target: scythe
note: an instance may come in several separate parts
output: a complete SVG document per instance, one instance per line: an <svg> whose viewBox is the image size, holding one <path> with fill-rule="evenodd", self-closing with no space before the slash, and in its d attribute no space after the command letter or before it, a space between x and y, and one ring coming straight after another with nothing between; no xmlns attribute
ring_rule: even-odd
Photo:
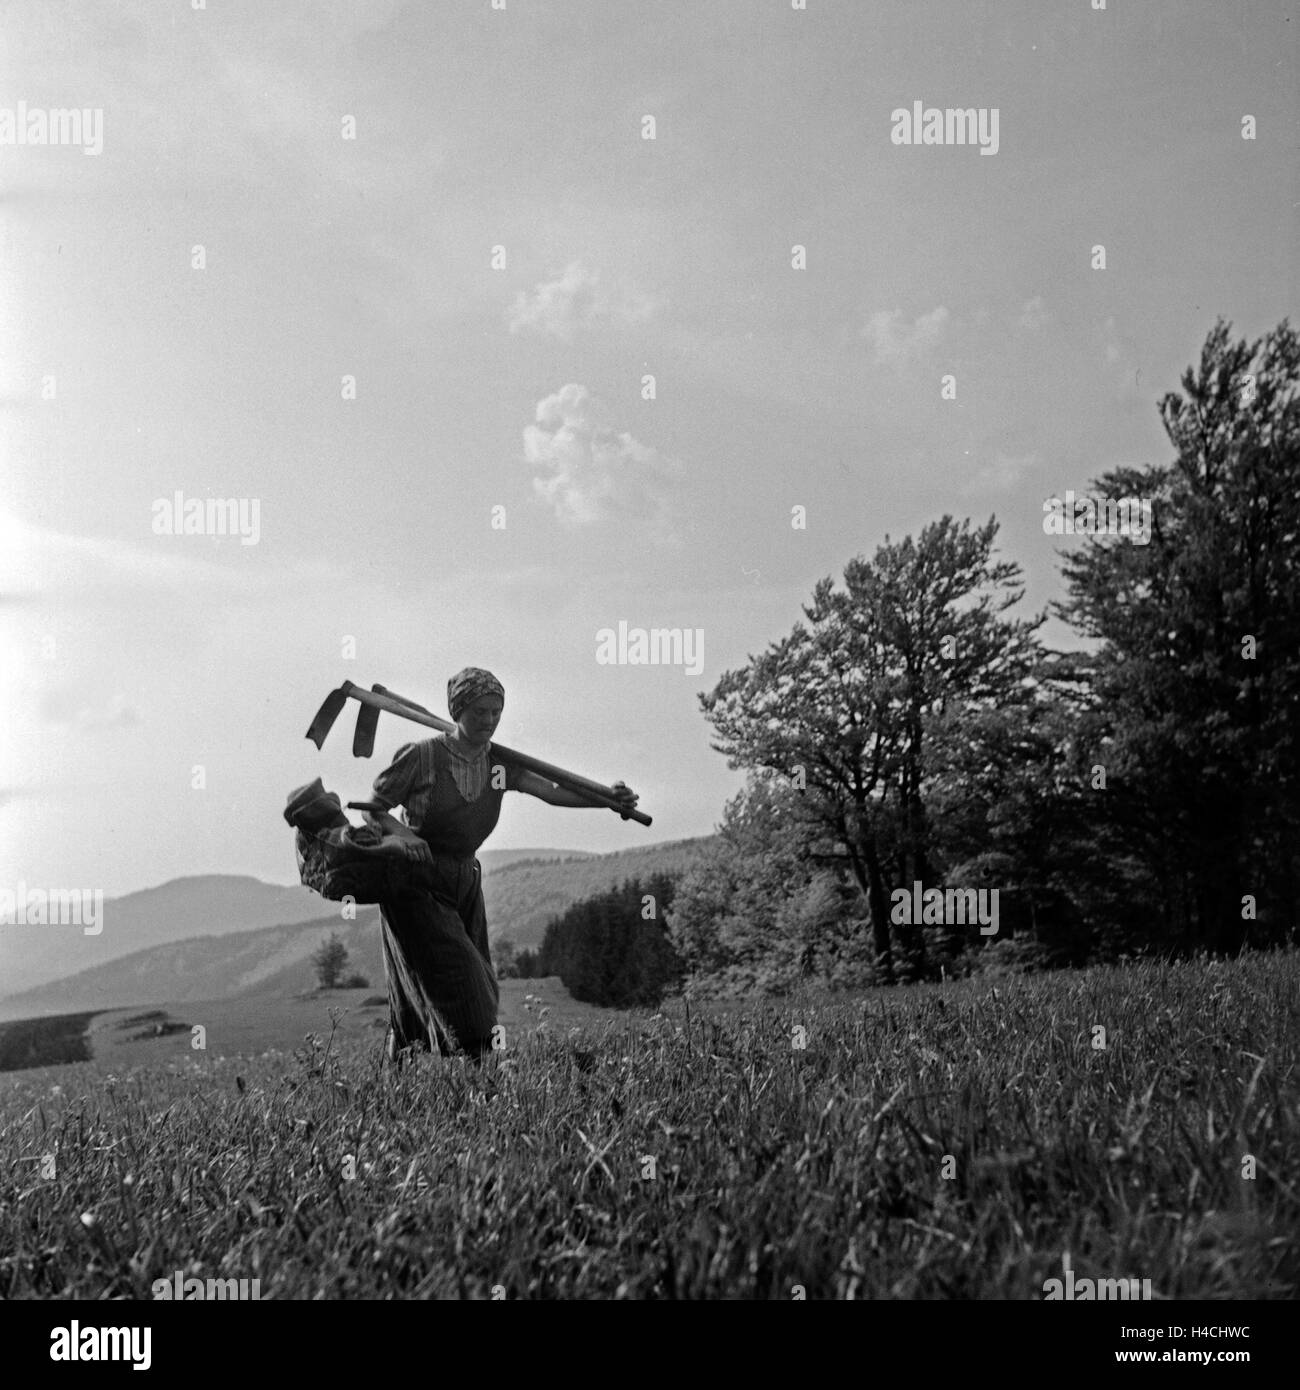
<svg viewBox="0 0 1300 1390"><path fill-rule="evenodd" d="M349 680L327 696L305 735L320 749L348 698L356 699L361 707L354 739L354 753L358 756L371 756L379 711L384 711L445 733L456 733L457 725L433 714L424 707L381 686L366 690ZM493 754L500 762L526 769L587 798L595 805L603 806L647 826L653 823L650 816L636 809L625 810L611 787L492 741Z"/></svg>

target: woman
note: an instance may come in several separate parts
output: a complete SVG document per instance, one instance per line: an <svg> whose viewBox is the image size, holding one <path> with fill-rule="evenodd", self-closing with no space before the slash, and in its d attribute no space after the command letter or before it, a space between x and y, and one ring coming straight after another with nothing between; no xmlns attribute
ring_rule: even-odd
<svg viewBox="0 0 1300 1390"><path fill-rule="evenodd" d="M469 666L448 681L448 707L458 731L405 745L374 783L373 803L385 809L403 805L407 822L431 848L434 860L433 889L406 889L382 903L383 940L390 1006L387 1052L391 1061L405 1048L465 1052L477 1059L490 1049L500 995L490 957L477 850L496 826L505 790L522 791L556 806L587 807L597 804L530 771L493 762L490 742L504 709L504 688L491 672ZM613 787L628 810L640 799L621 782Z"/></svg>

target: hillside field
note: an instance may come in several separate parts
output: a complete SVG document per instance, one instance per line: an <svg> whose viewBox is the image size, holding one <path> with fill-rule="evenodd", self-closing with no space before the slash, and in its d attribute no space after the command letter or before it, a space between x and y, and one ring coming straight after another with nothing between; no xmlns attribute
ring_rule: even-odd
<svg viewBox="0 0 1300 1390"><path fill-rule="evenodd" d="M1300 1130L1300 955L1289 953L955 984L645 1013L540 1018L533 1000L483 1071L435 1058L396 1076L379 1074L374 1030L351 1027L257 1057L178 1054L143 1066L91 1062L0 1078L0 1297L149 1298L151 1281L173 1273L260 1279L262 1298L590 1298L807 1298L1042 1299L1050 1277L1150 1279L1154 1299L1296 1297L1300 1214L1294 1167Z"/></svg>

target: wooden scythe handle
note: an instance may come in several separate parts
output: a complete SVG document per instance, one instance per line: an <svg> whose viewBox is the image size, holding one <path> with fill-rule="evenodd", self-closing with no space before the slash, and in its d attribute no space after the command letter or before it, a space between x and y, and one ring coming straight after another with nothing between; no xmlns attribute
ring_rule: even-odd
<svg viewBox="0 0 1300 1390"><path fill-rule="evenodd" d="M501 762L521 767L591 799L596 804L605 806L623 816L649 827L653 822L650 816L636 809L624 810L612 788L541 760L493 742L492 749ZM356 699L359 703L383 710L445 733L457 733L457 725L433 714L424 707L389 690L367 690L347 680L340 688L346 696Z"/></svg>

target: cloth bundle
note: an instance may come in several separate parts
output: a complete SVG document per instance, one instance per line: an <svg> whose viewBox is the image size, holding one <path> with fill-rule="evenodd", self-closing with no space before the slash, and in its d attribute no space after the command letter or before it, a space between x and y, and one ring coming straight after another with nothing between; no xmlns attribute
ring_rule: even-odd
<svg viewBox="0 0 1300 1390"><path fill-rule="evenodd" d="M433 857L428 845L416 835L386 834L373 824L355 828L344 814L338 795L326 791L319 778L290 793L284 812L285 821L296 829L295 846L301 882L325 898L337 902L349 897L358 904L380 903L405 887L428 887L432 883Z"/></svg>

